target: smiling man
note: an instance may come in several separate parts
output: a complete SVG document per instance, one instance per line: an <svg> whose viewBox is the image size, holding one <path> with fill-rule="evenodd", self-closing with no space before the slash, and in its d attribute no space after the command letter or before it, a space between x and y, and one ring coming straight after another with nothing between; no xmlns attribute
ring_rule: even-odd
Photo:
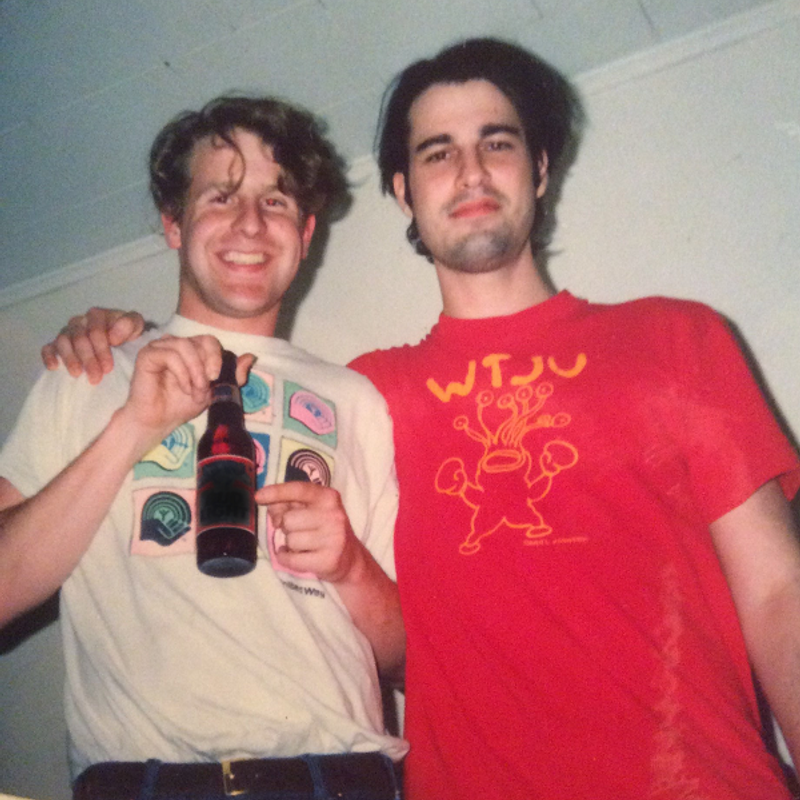
<svg viewBox="0 0 800 800"><path fill-rule="evenodd" d="M197 143L190 157L189 170L192 178L181 209L166 207L161 214L167 244L179 252L180 274L179 310L182 315L210 325L222 324L231 329L274 332L282 299L296 275L301 261L307 254L315 226L315 215L299 207L297 199L287 192L283 168L275 159L273 147L265 143L257 133L235 128L229 135L229 142L206 138Z"/></svg>
<svg viewBox="0 0 800 800"><path fill-rule="evenodd" d="M71 378L65 371L46 374L34 389L0 459L0 625L60 591L67 679L66 704L75 797L84 800L245 796L393 800L398 796L393 765L408 747L384 729L378 671L395 680L402 673L404 637L393 570L392 537L397 501L390 423L383 400L365 378L273 339L281 302L308 250L318 216L347 190L340 160L311 115L271 98L221 98L175 119L157 136L151 152L151 188L169 246L177 250L180 263L178 310L163 329L119 350L119 368L99 386ZM251 574L223 580L202 575L195 564L195 455L210 397L209 382L220 373L222 346L239 354L240 378L251 367L244 391L246 422L259 452L257 501L267 510L259 520L260 558Z"/></svg>

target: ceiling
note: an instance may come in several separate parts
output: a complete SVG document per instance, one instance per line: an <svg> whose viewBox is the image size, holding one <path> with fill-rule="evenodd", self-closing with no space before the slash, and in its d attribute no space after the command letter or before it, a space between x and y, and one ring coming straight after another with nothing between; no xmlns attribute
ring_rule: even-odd
<svg viewBox="0 0 800 800"><path fill-rule="evenodd" d="M765 4L767 0L371 0L17 0L0 0L0 281L0 294L23 283L32 292L43 274L153 233L155 218L146 195L145 162L149 145L159 128L178 111L194 107L227 90L268 92L297 101L328 119L330 135L350 161L371 153L376 114L385 85L406 64L464 36L491 35L512 39L534 50L572 77Z"/></svg>

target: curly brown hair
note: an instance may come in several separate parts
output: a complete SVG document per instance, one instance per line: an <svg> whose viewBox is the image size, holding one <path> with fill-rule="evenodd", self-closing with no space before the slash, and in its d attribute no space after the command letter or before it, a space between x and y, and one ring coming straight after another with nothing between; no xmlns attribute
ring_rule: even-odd
<svg viewBox="0 0 800 800"><path fill-rule="evenodd" d="M345 162L325 136L324 124L307 111L277 98L227 95L212 100L198 111L184 111L173 119L159 132L150 150L149 167L151 196L159 211L179 221L185 209L186 196L191 182L190 161L196 143L210 138L238 150L233 137L234 130L241 129L254 133L272 147L274 159L283 169L281 190L295 198L304 217L326 213L332 217L347 206L349 194Z"/></svg>

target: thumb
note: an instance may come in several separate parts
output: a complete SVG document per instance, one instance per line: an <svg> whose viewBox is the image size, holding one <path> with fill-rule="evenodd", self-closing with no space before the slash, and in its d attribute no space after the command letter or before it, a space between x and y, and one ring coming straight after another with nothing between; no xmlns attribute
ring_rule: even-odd
<svg viewBox="0 0 800 800"><path fill-rule="evenodd" d="M137 312L126 312L113 322L110 327L108 333L109 343L113 346L119 345L137 338L141 335L145 326L144 318Z"/></svg>
<svg viewBox="0 0 800 800"><path fill-rule="evenodd" d="M242 355L237 358L236 379L239 386L243 386L247 381L251 369L256 360L256 356L250 352Z"/></svg>

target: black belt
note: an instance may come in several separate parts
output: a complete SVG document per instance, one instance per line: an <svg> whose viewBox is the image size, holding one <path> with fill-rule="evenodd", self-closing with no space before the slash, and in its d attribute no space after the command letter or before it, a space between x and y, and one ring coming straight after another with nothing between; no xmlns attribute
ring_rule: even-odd
<svg viewBox="0 0 800 800"><path fill-rule="evenodd" d="M241 796L245 800L248 793L289 792L313 794L315 785L311 767L302 757L226 761L221 763L184 763L105 762L92 765L79 776L74 787L73 800L137 800L150 770L157 769L151 796L156 798L179 794L189 797L195 795ZM395 800L399 797L393 766L387 758L378 753L312 756L319 768L323 785L329 794L335 797L359 797L363 793L380 800Z"/></svg>

